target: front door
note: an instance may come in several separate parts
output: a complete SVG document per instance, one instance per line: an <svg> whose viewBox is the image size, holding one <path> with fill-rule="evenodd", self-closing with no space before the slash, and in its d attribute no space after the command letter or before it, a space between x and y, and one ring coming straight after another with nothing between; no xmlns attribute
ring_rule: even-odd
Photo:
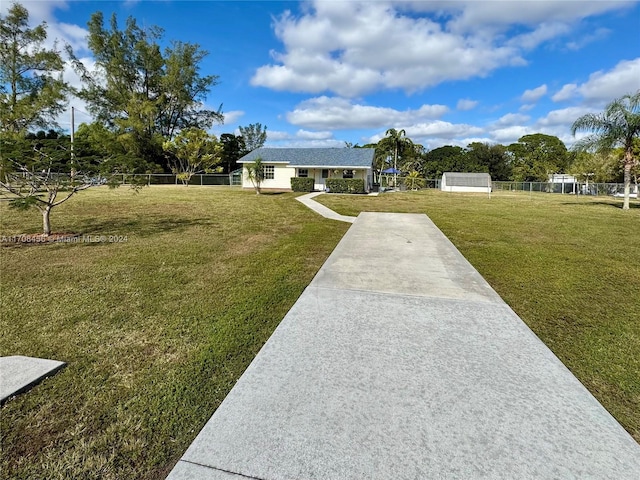
<svg viewBox="0 0 640 480"><path fill-rule="evenodd" d="M328 169L318 169L314 171L314 189L318 191L325 191L325 179L328 178L329 172L328 174Z"/></svg>

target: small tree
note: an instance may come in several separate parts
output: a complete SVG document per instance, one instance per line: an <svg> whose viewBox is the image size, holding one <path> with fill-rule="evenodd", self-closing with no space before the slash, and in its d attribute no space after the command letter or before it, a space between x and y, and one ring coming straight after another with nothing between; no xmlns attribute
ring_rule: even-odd
<svg viewBox="0 0 640 480"><path fill-rule="evenodd" d="M414 170L407 175L404 180L406 187L411 190L417 190L424 187L425 183L424 179L420 176L419 172Z"/></svg>
<svg viewBox="0 0 640 480"><path fill-rule="evenodd" d="M579 117L573 124L571 129L573 136L579 131L592 131L592 134L577 142L575 146L576 150L593 150L601 152L610 151L618 146L622 146L624 150L622 162L624 170L624 196L623 209L628 211L629 205L631 174L632 168L638 163L638 159L634 157L634 140L640 136L640 89L636 93L626 95L611 102L602 114L589 114Z"/></svg>
<svg viewBox="0 0 640 480"><path fill-rule="evenodd" d="M264 179L264 166L260 157L258 157L251 164L247 164L245 167L247 171L247 176L253 185L257 195L261 194L261 184Z"/></svg>
<svg viewBox="0 0 640 480"><path fill-rule="evenodd" d="M208 171L217 165L221 162L222 146L218 141L216 137L199 128L189 128L180 132L174 140L164 142L163 147L165 151L170 155L169 163L173 171L182 181L187 186L194 174Z"/></svg>
<svg viewBox="0 0 640 480"><path fill-rule="evenodd" d="M0 191L12 197L9 202L9 207L24 210L35 207L42 215L44 237L50 235L51 231L50 215L52 210L68 200L78 192L97 184L96 177L78 172L72 177L66 164L69 154L68 149L62 148L58 145L52 149L41 143L20 139L16 139L12 141L4 140L2 144L0 160Z"/></svg>

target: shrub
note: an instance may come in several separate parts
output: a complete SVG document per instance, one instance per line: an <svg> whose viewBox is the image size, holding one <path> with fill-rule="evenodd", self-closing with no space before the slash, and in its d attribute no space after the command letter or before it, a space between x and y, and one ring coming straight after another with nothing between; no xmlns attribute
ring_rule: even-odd
<svg viewBox="0 0 640 480"><path fill-rule="evenodd" d="M306 177L291 177L291 187L294 192L312 192L314 188L314 179Z"/></svg>
<svg viewBox="0 0 640 480"><path fill-rule="evenodd" d="M364 179L326 179L326 186L330 192L335 193L351 193L355 194L360 193L365 193L364 186Z"/></svg>

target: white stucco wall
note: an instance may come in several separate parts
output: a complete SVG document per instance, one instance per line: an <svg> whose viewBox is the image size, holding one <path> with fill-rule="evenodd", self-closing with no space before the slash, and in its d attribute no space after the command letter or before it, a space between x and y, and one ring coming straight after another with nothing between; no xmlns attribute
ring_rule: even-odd
<svg viewBox="0 0 640 480"><path fill-rule="evenodd" d="M442 185L441 188L442 191L451 192L485 193L491 193L491 187L473 187L463 186L465 187L459 186L448 186Z"/></svg>
<svg viewBox="0 0 640 480"><path fill-rule="evenodd" d="M261 188L268 189L291 189L291 184L290 179L295 176L295 168L289 168L283 164L275 164L265 163L264 166L274 165L274 179L266 179L261 183ZM246 168L243 168L243 188L255 188L248 176Z"/></svg>
<svg viewBox="0 0 640 480"><path fill-rule="evenodd" d="M274 165L274 179L270 180L264 180L261 185L261 188L268 189L291 189L291 178L297 176L298 167L290 167L284 164L272 164L266 163L263 165ZM314 179L314 188L317 190L324 190L325 179L322 179L322 168L314 169L308 167L308 176ZM354 178L363 179L365 183L365 188L367 191L370 187L367 182L368 170L354 170ZM254 188L248 177L246 168L243 168L243 188ZM335 173L336 169L329 169L329 178L343 178L341 169L339 173Z"/></svg>

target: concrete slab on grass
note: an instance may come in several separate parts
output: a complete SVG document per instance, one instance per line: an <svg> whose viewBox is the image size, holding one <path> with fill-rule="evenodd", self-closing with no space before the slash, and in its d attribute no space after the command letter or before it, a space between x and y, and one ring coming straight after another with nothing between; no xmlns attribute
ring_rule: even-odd
<svg viewBox="0 0 640 480"><path fill-rule="evenodd" d="M6 356L0 358L0 404L4 404L8 399L19 394L27 391L32 388L44 379L53 375L66 365L66 362L23 356Z"/></svg>
<svg viewBox="0 0 640 480"><path fill-rule="evenodd" d="M640 466L640 446L512 311L425 215L362 213L170 474L169 480L255 478L265 480L304 479L458 479L462 478L521 479L636 479Z"/></svg>

